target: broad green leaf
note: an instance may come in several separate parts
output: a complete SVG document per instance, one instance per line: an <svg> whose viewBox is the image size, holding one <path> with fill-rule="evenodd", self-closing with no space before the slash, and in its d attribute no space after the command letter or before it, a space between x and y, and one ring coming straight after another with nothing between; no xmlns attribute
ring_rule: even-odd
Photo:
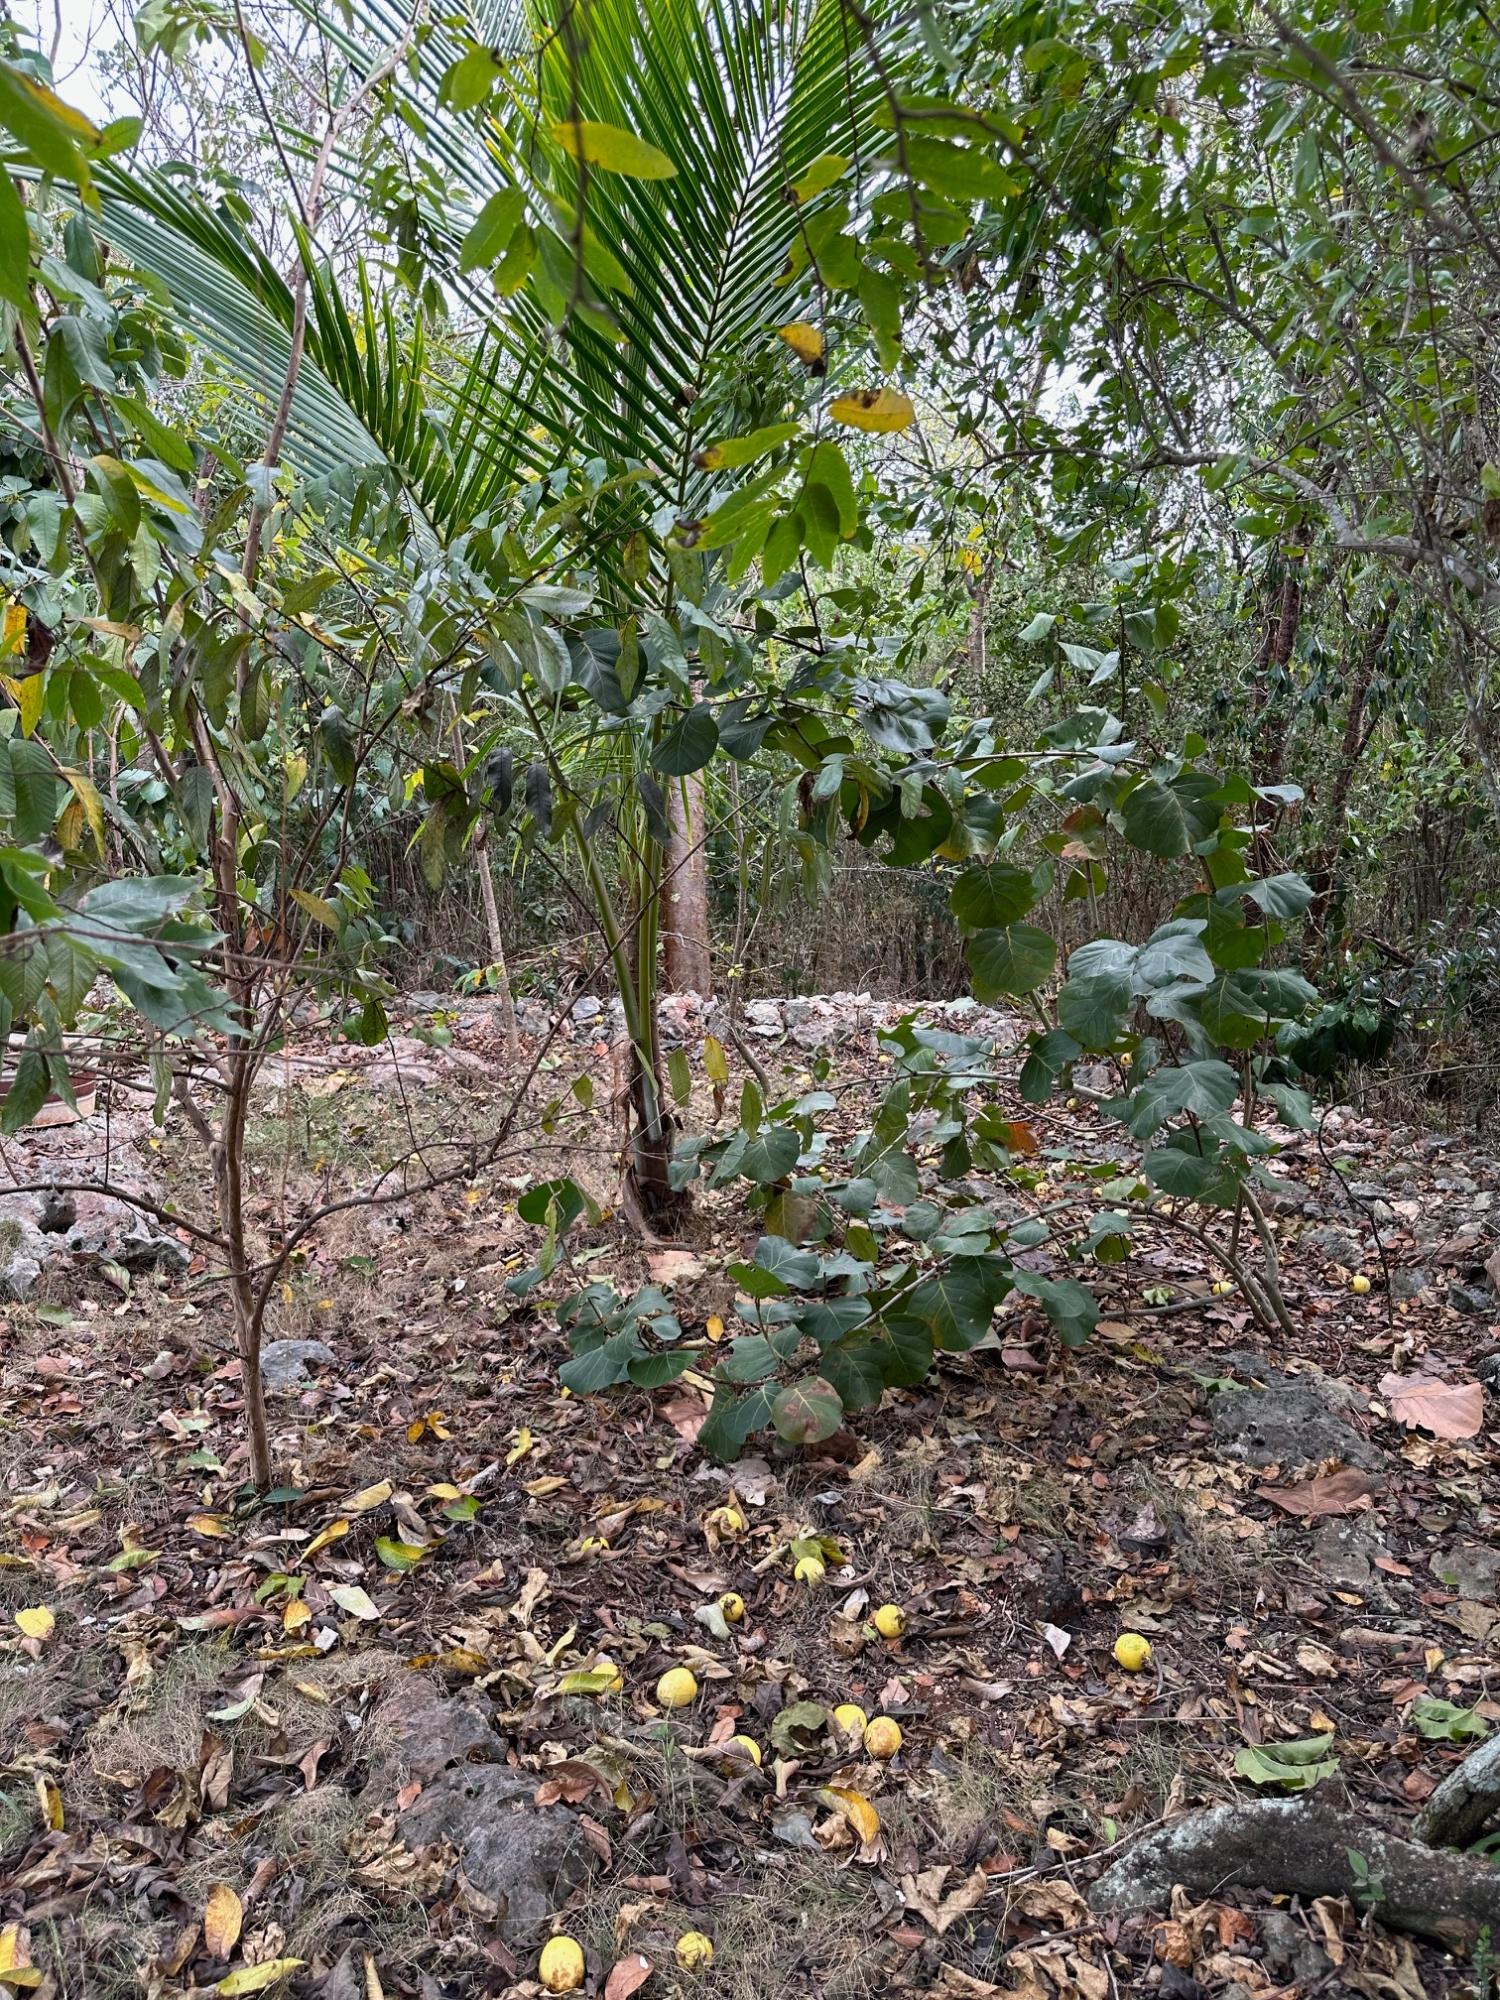
<svg viewBox="0 0 1500 2000"><path fill-rule="evenodd" d="M1334 1740L1332 1731L1309 1739L1242 1747L1235 1755L1234 1766L1236 1773L1255 1785L1295 1792L1310 1790L1324 1778L1335 1775L1339 1768L1339 1757L1328 1755Z"/></svg>
<svg viewBox="0 0 1500 2000"><path fill-rule="evenodd" d="M1022 996L1038 990L1052 974L1056 959L1056 945L1049 933L1023 923L1012 923L999 928L980 930L969 940L967 951L976 998L986 1003L1002 996Z"/></svg>
<svg viewBox="0 0 1500 2000"><path fill-rule="evenodd" d="M998 861L967 869L954 881L950 894L950 903L954 914L961 926L969 931L1013 925L1031 909L1037 899L1032 873L1007 862Z"/></svg>
<svg viewBox="0 0 1500 2000"><path fill-rule="evenodd" d="M711 762L719 740L718 727L711 709L706 703L699 702L668 729L652 749L650 761L654 769L668 776L678 777L691 774Z"/></svg>
<svg viewBox="0 0 1500 2000"><path fill-rule="evenodd" d="M802 427L798 420L763 426L742 436L725 438L707 447L699 456L699 464L707 470L734 469L751 464L798 436Z"/></svg>
<svg viewBox="0 0 1500 2000"><path fill-rule="evenodd" d="M835 1387L822 1376L808 1376L783 1387L772 1400L772 1422L778 1434L790 1443L805 1445L820 1442L833 1435L842 1425L844 1414L843 1404Z"/></svg>
<svg viewBox="0 0 1500 2000"><path fill-rule="evenodd" d="M508 247L517 227L524 217L526 206L525 196L519 188L509 187L498 190L490 196L464 238L459 251L459 268L464 271L488 266L496 262Z"/></svg>
<svg viewBox="0 0 1500 2000"><path fill-rule="evenodd" d="M553 135L566 152L588 166L638 179L655 180L675 176L678 168L660 149L623 128L601 121L561 119L552 124Z"/></svg>

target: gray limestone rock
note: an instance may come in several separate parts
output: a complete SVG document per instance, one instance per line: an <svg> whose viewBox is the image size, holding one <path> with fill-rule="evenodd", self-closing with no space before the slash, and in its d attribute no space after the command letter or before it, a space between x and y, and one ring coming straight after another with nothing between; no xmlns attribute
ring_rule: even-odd
<svg viewBox="0 0 1500 2000"><path fill-rule="evenodd" d="M308 1386L311 1380L308 1370L310 1366L332 1366L336 1360L335 1352L325 1342L313 1339L285 1339L267 1342L261 1350L261 1368L265 1388L272 1393L285 1393Z"/></svg>

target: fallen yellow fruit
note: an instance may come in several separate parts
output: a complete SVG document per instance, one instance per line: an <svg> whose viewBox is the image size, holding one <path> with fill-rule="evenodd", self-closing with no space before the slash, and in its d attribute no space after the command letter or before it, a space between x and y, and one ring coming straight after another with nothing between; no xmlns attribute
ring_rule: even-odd
<svg viewBox="0 0 1500 2000"><path fill-rule="evenodd" d="M1232 1282L1227 1280L1216 1280L1211 1287L1212 1296L1221 1297L1230 1295L1235 1288Z"/></svg>
<svg viewBox="0 0 1500 2000"><path fill-rule="evenodd" d="M706 1967L713 1961L714 1948L710 1939L701 1932L691 1931L682 1935L677 1942L675 1953L678 1965L683 1971L694 1972Z"/></svg>
<svg viewBox="0 0 1500 2000"><path fill-rule="evenodd" d="M864 1746L869 1755L881 1761L892 1759L902 1747L903 1735L899 1724L890 1716L878 1715L868 1723L863 1732Z"/></svg>
<svg viewBox="0 0 1500 2000"><path fill-rule="evenodd" d="M878 1633L886 1639L899 1639L907 1628L908 1620L906 1612L898 1605L888 1603L880 1606L873 1615L873 1622Z"/></svg>
<svg viewBox="0 0 1500 2000"><path fill-rule="evenodd" d="M838 1705L833 1712L833 1720L837 1728L846 1735L862 1738L869 1721L867 1713L857 1704L851 1702Z"/></svg>
<svg viewBox="0 0 1500 2000"><path fill-rule="evenodd" d="M762 1753L760 1747L753 1738L742 1734L736 1734L728 1740L726 1748L738 1750L759 1768L762 1763Z"/></svg>
<svg viewBox="0 0 1500 2000"><path fill-rule="evenodd" d="M1141 1671L1152 1659L1152 1648L1149 1641L1141 1634L1126 1631L1118 1637L1113 1648L1113 1657L1124 1670L1133 1673Z"/></svg>
<svg viewBox="0 0 1500 2000"><path fill-rule="evenodd" d="M538 1974L541 1983L548 1992L555 1994L569 1993L581 1987L585 1976L585 1961L581 1947L573 1938L561 1935L550 1939L540 1955Z"/></svg>
<svg viewBox="0 0 1500 2000"><path fill-rule="evenodd" d="M796 1562L794 1573L795 1580L802 1583L813 1584L819 1583L825 1578L826 1566L820 1558L813 1556L804 1556Z"/></svg>
<svg viewBox="0 0 1500 2000"><path fill-rule="evenodd" d="M656 1684L656 1699L663 1708L674 1710L688 1706L698 1697L699 1684L690 1670L678 1666L663 1673Z"/></svg>
<svg viewBox="0 0 1500 2000"><path fill-rule="evenodd" d="M725 1592L718 1600L718 1609L727 1623L736 1624L743 1620L745 1613L744 1599L736 1592Z"/></svg>
<svg viewBox="0 0 1500 2000"><path fill-rule="evenodd" d="M745 1515L737 1505L727 1504L711 1510L705 1518L705 1525L724 1535L736 1535L743 1532L747 1524Z"/></svg>
<svg viewBox="0 0 1500 2000"><path fill-rule="evenodd" d="M621 1692L625 1686L623 1673L617 1662L607 1655L599 1655L594 1662L593 1672L610 1675L607 1686L601 1691L610 1692Z"/></svg>
<svg viewBox="0 0 1500 2000"><path fill-rule="evenodd" d="M1353 1276L1350 1282L1350 1288L1353 1293L1363 1296L1371 1290L1371 1280L1363 1274Z"/></svg>

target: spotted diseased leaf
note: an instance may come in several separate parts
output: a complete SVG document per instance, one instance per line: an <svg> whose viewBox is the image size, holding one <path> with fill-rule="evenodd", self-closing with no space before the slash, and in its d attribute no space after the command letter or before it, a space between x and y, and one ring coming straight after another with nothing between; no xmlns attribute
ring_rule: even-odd
<svg viewBox="0 0 1500 2000"><path fill-rule="evenodd" d="M905 394L887 386L877 390L862 390L837 398L831 403L829 412L835 421L868 433L892 433L904 430L912 424L915 414L912 402Z"/></svg>
<svg viewBox="0 0 1500 2000"><path fill-rule="evenodd" d="M837 1390L824 1377L810 1376L781 1388L772 1402L772 1422L778 1434L788 1442L803 1445L818 1443L835 1434L843 1423L844 1407Z"/></svg>
<svg viewBox="0 0 1500 2000"><path fill-rule="evenodd" d="M805 364L821 373L824 351L824 340L821 331L813 324L798 321L787 324L778 329L779 336Z"/></svg>

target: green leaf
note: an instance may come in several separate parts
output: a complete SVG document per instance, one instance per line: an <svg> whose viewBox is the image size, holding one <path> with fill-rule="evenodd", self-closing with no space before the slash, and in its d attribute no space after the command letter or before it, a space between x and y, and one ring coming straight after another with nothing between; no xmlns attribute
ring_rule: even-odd
<svg viewBox="0 0 1500 2000"><path fill-rule="evenodd" d="M553 136L568 154L589 166L637 179L655 180L674 177L678 168L663 152L635 134L615 125L599 121L560 119L552 123Z"/></svg>
<svg viewBox="0 0 1500 2000"><path fill-rule="evenodd" d="M833 1435L842 1425L844 1414L843 1404L834 1385L822 1376L808 1376L783 1387L772 1401L772 1422L779 1436L791 1443L802 1445L818 1443Z"/></svg>
<svg viewBox="0 0 1500 2000"><path fill-rule="evenodd" d="M792 185L792 191L798 203L804 203L834 184L851 164L849 156L825 151L812 162Z"/></svg>
<svg viewBox="0 0 1500 2000"><path fill-rule="evenodd" d="M967 869L954 881L950 894L950 903L956 919L966 930L973 931L988 927L1013 925L1032 908L1036 900L1036 892L1031 873L1007 862L998 861Z"/></svg>
<svg viewBox="0 0 1500 2000"><path fill-rule="evenodd" d="M651 765L667 776L684 776L699 770L710 762L718 745L718 728L712 711L706 703L699 702L664 734L651 752Z"/></svg>
<svg viewBox="0 0 1500 2000"><path fill-rule="evenodd" d="M526 206L525 196L519 188L508 187L499 190L490 196L464 238L459 251L459 269L465 271L494 264L508 247L516 228L524 217Z"/></svg>
<svg viewBox="0 0 1500 2000"><path fill-rule="evenodd" d="M1186 1112L1203 1119L1228 1110L1239 1090L1238 1079L1226 1063L1210 1059L1163 1067L1149 1077L1128 1097L1123 1121L1134 1138L1145 1139L1173 1117Z"/></svg>
<svg viewBox="0 0 1500 2000"><path fill-rule="evenodd" d="M791 1173L802 1150L801 1134L790 1126L773 1126L751 1137L739 1162L739 1173L760 1185L769 1185L782 1179Z"/></svg>
<svg viewBox="0 0 1500 2000"><path fill-rule="evenodd" d="M1196 844L1208 838L1218 824L1221 808L1209 798L1217 799L1219 787L1215 780L1190 773L1167 784L1148 778L1128 792L1119 811L1125 838L1133 845L1159 858L1168 859L1188 853Z"/></svg>
<svg viewBox="0 0 1500 2000"><path fill-rule="evenodd" d="M45 1058L39 1049L28 1047L22 1052L0 1111L0 1132L10 1135L25 1127L41 1108L49 1094L50 1086Z"/></svg>
<svg viewBox="0 0 1500 2000"><path fill-rule="evenodd" d="M1013 1274L1015 1290L1036 1299L1052 1322L1064 1344L1071 1348L1081 1346L1091 1335L1098 1320L1098 1305L1092 1294L1083 1285L1072 1279L1048 1279L1017 1267Z"/></svg>
<svg viewBox="0 0 1500 2000"><path fill-rule="evenodd" d="M1148 1181L1164 1193L1218 1207L1233 1208L1240 1194L1240 1179L1232 1156L1206 1142L1207 1150L1200 1150L1198 1136L1190 1131L1182 1131L1145 1153L1142 1165Z"/></svg>
<svg viewBox="0 0 1500 2000"><path fill-rule="evenodd" d="M692 1079L690 1066L686 1051L679 1047L670 1051L667 1061L669 1079L673 1097L677 1104L686 1105L691 1095Z"/></svg>
<svg viewBox="0 0 1500 2000"><path fill-rule="evenodd" d="M817 1284L820 1274L819 1259L810 1251L799 1249L783 1237L769 1234L759 1238L754 1255L755 1266L775 1277L783 1288L805 1290Z"/></svg>
<svg viewBox="0 0 1500 2000"><path fill-rule="evenodd" d="M1099 972L1070 978L1059 991L1057 998L1057 1014L1060 1025L1082 1048L1099 1051L1110 1049L1126 1029L1132 999L1131 982L1127 974L1115 972Z"/></svg>
<svg viewBox="0 0 1500 2000"><path fill-rule="evenodd" d="M955 1257L947 1268L917 1287L906 1304L911 1316L929 1327L937 1347L949 1351L963 1351L975 1345L988 1332L994 1311L1013 1287L1011 1267L1003 1260L987 1257Z"/></svg>
<svg viewBox="0 0 1500 2000"><path fill-rule="evenodd" d="M8 61L0 61L0 125L10 131L44 172L87 189L90 184L89 168L78 150L79 144L96 145L100 135L89 119L66 104L53 91Z"/></svg>
<svg viewBox="0 0 1500 2000"><path fill-rule="evenodd" d="M30 238L26 209L9 174L0 172L0 295L23 312L29 310Z"/></svg>
<svg viewBox="0 0 1500 2000"><path fill-rule="evenodd" d="M1255 1785L1295 1792L1311 1790L1320 1780L1337 1774L1340 1759L1326 1755L1334 1741L1333 1733L1329 1732L1312 1738L1257 1746L1245 1746L1236 1753L1234 1767L1236 1773Z"/></svg>
<svg viewBox="0 0 1500 2000"><path fill-rule="evenodd" d="M705 470L738 469L753 463L799 435L802 427L798 420L764 426L742 436L722 439L709 446L700 454L699 463Z"/></svg>
<svg viewBox="0 0 1500 2000"><path fill-rule="evenodd" d="M1463 1708L1445 1700L1424 1695L1413 1701L1409 1716L1421 1735L1430 1740L1457 1742L1485 1737L1489 1732L1489 1724L1476 1708Z"/></svg>
<svg viewBox="0 0 1500 2000"><path fill-rule="evenodd" d="M967 951L975 994L980 1001L987 1003L1003 995L1024 995L1039 989L1051 975L1056 961L1056 947L1052 936L1036 927L1014 922L1002 928L980 930L969 940Z"/></svg>

